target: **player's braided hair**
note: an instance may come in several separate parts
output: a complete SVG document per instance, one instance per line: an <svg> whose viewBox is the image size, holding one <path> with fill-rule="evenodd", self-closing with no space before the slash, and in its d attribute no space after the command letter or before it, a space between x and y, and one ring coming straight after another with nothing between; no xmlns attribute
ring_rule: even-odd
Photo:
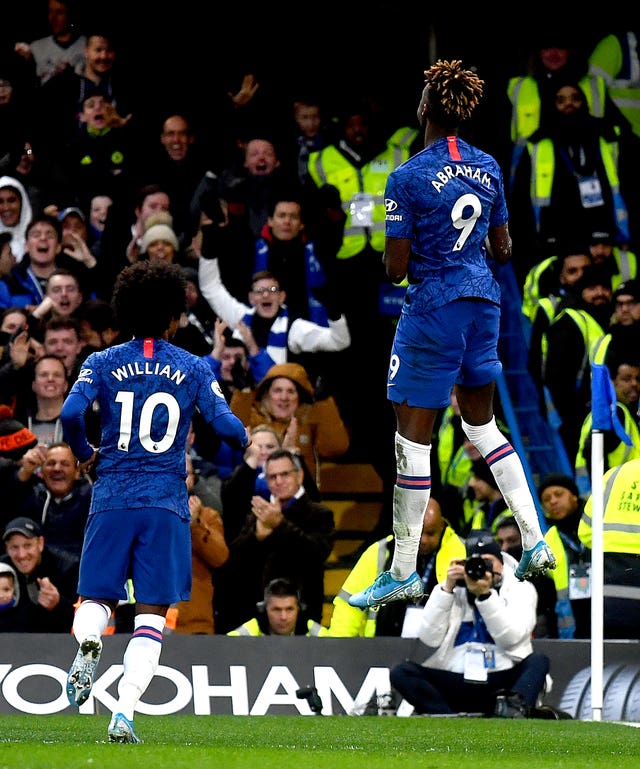
<svg viewBox="0 0 640 769"><path fill-rule="evenodd" d="M429 94L430 116L432 120L446 127L456 127L465 120L469 118L479 102L482 95L484 82L473 71L464 68L460 60L439 60L428 69L424 71L425 81L429 86Z"/></svg>

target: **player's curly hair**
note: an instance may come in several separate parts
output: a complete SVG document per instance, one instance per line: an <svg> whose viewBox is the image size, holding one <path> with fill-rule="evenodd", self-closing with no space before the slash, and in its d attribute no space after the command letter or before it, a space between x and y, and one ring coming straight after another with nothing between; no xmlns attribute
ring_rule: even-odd
<svg viewBox="0 0 640 769"><path fill-rule="evenodd" d="M186 282L179 265L163 262L141 261L127 267L121 271L116 280L112 298L112 305L124 337L133 336L140 338L160 338L168 329L172 320L177 320L186 309Z"/></svg>
<svg viewBox="0 0 640 769"><path fill-rule="evenodd" d="M436 122L446 127L454 128L470 117L482 96L484 82L471 70L464 68L460 60L438 60L429 69L424 71L425 81L429 86L429 96L430 117Z"/></svg>

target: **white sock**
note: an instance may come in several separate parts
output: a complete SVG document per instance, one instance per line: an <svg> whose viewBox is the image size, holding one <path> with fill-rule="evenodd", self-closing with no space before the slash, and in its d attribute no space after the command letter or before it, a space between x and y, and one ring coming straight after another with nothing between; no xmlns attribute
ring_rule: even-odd
<svg viewBox="0 0 640 769"><path fill-rule="evenodd" d="M82 601L76 610L72 630L75 637L80 645L88 636L97 636L99 639L106 630L111 613L110 607L105 604L90 599Z"/></svg>
<svg viewBox="0 0 640 769"><path fill-rule="evenodd" d="M118 702L114 712L119 712L132 721L137 703L145 692L154 676L157 669L162 648L163 631L165 626L165 618L158 615L148 614L140 614L135 617L133 634L126 648L123 660L123 674L118 686Z"/></svg>
<svg viewBox="0 0 640 769"><path fill-rule="evenodd" d="M508 440L498 428L494 416L491 421L485 425L473 426L462 420L462 427L465 433L485 459L508 506L520 527L523 549L528 550L543 538L535 502L528 485L521 460Z"/></svg>
<svg viewBox="0 0 640 769"><path fill-rule="evenodd" d="M395 445L397 472L397 477L393 493L393 529L395 540L394 554L390 570L394 579L404 581L416 570L416 564L425 511L429 501L431 488L430 465L430 445L416 443L405 438L396 432L395 437Z"/></svg>

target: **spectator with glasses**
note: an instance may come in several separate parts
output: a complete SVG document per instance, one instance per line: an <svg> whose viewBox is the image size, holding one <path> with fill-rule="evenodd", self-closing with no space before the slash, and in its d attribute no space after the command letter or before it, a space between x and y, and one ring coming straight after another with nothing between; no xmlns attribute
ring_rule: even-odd
<svg viewBox="0 0 640 769"><path fill-rule="evenodd" d="M276 276L266 269L253 273L248 299L248 305L236 299L223 284L217 258L209 259L201 258L199 265L199 281L201 294L207 300L218 317L224 321L233 332L233 336L242 339L248 348L251 373L256 381L260 381L272 365L286 363L292 356L314 352L338 352L349 347L351 340L346 318L343 314L330 313L327 327L299 317L291 322L286 302L287 296Z"/></svg>
<svg viewBox="0 0 640 769"><path fill-rule="evenodd" d="M335 525L332 510L325 504L313 501L306 492L303 483L304 473L297 456L284 449L278 449L268 456L264 463L265 476L270 493L270 500L256 493L251 498L244 525L238 536L229 544L230 558L216 573L214 599L216 633L227 633L254 617L256 603L262 600L265 586L276 577L285 578L299 586L301 600L306 604L308 619L321 622L324 597L324 564L332 549Z"/></svg>

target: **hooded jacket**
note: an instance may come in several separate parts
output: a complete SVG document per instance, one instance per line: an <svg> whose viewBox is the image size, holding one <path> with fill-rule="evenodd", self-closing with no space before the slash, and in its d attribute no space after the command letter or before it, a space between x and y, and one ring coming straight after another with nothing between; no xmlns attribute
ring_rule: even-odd
<svg viewBox="0 0 640 769"><path fill-rule="evenodd" d="M16 572L12 566L8 563L0 562L0 575L7 574L13 576L14 584L14 598L11 606L15 606L18 602L20 597L20 588ZM7 608L12 608L6 604L2 604L0 607L0 612Z"/></svg>
<svg viewBox="0 0 640 769"><path fill-rule="evenodd" d="M22 260L26 250L26 229L33 216L32 206L27 193L22 183L13 177L9 176L0 176L0 189L11 188L15 190L19 193L21 200L21 208L20 217L17 225L13 227L9 227L3 224L0 218L0 232L10 232L12 236L11 248L18 264Z"/></svg>
<svg viewBox="0 0 640 769"><path fill-rule="evenodd" d="M274 379L284 377L292 381L298 390L299 404L295 412L298 423L298 432L297 445L311 474L319 485L319 460L330 459L343 455L349 447L349 435L334 398L330 396L321 400L315 400L313 387L303 366L295 363L282 363L271 367L254 391L245 391L235 390L230 403L230 408L250 429L260 424L267 424L274 428L283 438L290 421L274 417L268 410L265 398Z"/></svg>
<svg viewBox="0 0 640 769"><path fill-rule="evenodd" d="M6 563L0 562L0 576L8 575L13 577L14 595L13 599L7 603L0 604L0 633L7 632L20 632L22 629L17 622L17 612L16 607L18 603L20 595L20 589L18 577L16 572L10 564Z"/></svg>

